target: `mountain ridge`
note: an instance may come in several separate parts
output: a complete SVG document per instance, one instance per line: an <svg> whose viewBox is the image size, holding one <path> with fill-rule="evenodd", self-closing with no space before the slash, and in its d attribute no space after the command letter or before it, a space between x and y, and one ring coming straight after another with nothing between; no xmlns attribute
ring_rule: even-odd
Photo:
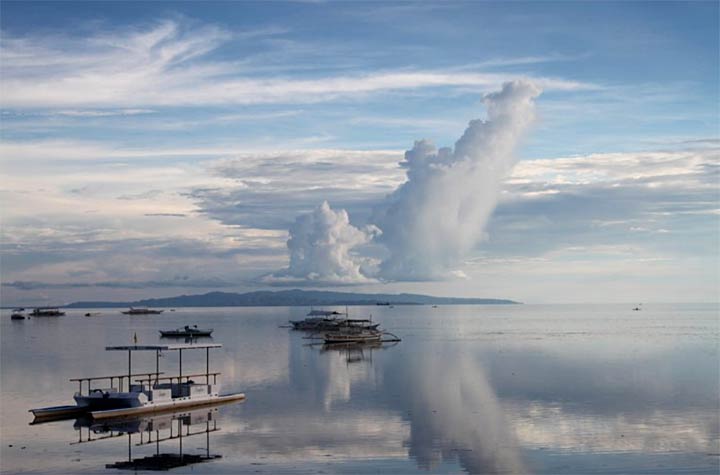
<svg viewBox="0 0 720 475"><path fill-rule="evenodd" d="M520 302L504 299L439 297L419 294L402 293L398 294L377 294L308 290L293 289L277 291L263 290L244 293L218 292L218 291L193 295L183 295L172 297L145 299L129 302L83 301L70 303L64 308L143 307L220 307L243 306L301 306L374 305L378 304L403 305L429 305L433 304L452 305L457 304L476 305L499 304L519 304Z"/></svg>

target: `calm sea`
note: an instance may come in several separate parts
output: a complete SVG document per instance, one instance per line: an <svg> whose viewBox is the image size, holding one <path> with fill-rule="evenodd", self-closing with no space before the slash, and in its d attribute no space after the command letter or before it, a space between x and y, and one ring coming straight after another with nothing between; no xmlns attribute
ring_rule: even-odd
<svg viewBox="0 0 720 475"><path fill-rule="evenodd" d="M303 318L307 308L190 308L146 316L127 316L114 309L100 309L101 316L86 318L83 310L70 310L65 317L11 321L6 310L1 317L1 468L3 473L118 473L105 466L164 453L184 453L186 465L172 469L173 473L542 473L563 474L608 473L718 473L720 466L719 427L719 310L717 305L646 305L638 312L629 305L519 305L515 306L444 306L350 307L351 317L370 316L403 340L377 348L328 350L281 326L291 319ZM30 408L70 403L78 385L67 379L126 372L127 354L104 351L104 346L130 344L135 333L140 344L159 343L158 331L188 324L215 328L213 341L225 346L211 352L211 371L222 371L223 392L245 392L247 401L181 417L136 421L126 427L89 428L81 421L69 420L31 426ZM205 372L204 351L184 354L183 372ZM132 368L153 370L155 353L135 356ZM178 364L176 351L161 357L161 370L175 372ZM220 457L194 464L191 455Z"/></svg>

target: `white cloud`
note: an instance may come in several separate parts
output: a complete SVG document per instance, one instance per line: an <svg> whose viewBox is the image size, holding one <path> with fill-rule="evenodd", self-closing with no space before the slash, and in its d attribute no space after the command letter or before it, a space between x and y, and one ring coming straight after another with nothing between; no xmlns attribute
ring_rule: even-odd
<svg viewBox="0 0 720 475"><path fill-rule="evenodd" d="M506 83L501 91L487 95L484 100L488 110L488 121L473 120L453 150L445 148L439 150L429 141L417 141L413 149L407 152L403 164L407 169L407 181L389 196L377 211L374 220L383 233L378 240L390 250L390 256L380 264L380 276L394 280L420 280L446 277L481 239L484 226L495 206L502 181L511 171L515 161L514 149L534 118L533 100L540 92L537 86L527 82Z"/></svg>
<svg viewBox="0 0 720 475"><path fill-rule="evenodd" d="M311 103L387 91L440 87L458 87L487 90L520 76L511 74L424 70L396 71L377 71L369 73L296 79L273 76L265 78L247 74L242 63L204 59L214 50L238 36L213 26L192 27L168 20L145 29L131 29L100 34L87 38L56 37L52 38L41 37L3 38L0 54L3 64L3 80L0 86L4 107L18 108L115 107L129 108L170 106L287 103ZM598 88L593 85L555 78L537 77L534 81L547 90L577 90ZM253 36L274 35L276 30L263 31Z"/></svg>
<svg viewBox="0 0 720 475"><path fill-rule="evenodd" d="M318 283L345 284L367 283L371 281L362 271L364 260L352 255L350 251L355 247L369 242L380 231L372 225L360 230L350 224L346 210L333 211L325 201L311 213L299 216L289 231L290 237L287 243L290 254L290 262L287 269L266 277L265 281L269 283L277 282L310 281Z"/></svg>

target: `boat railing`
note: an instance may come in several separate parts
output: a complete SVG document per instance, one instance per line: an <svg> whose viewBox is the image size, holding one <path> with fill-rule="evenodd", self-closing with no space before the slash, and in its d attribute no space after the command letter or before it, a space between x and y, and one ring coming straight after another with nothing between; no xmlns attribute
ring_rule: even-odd
<svg viewBox="0 0 720 475"><path fill-rule="evenodd" d="M219 372L205 372L207 373L202 373L183 375L160 377L154 377L150 375L146 378L136 379L135 382L142 384L147 383L149 384L154 382L156 384L162 381L169 381L172 385L175 380L177 380L177 384L182 384L183 379L187 382L189 382L191 378L205 377L206 384L210 384L210 377L213 377L213 384L217 384L217 376L223 373ZM148 375L145 373L140 375L143 376Z"/></svg>
<svg viewBox="0 0 720 475"><path fill-rule="evenodd" d="M69 379L70 382L79 382L79 394L82 395L83 387L83 383L87 381L87 387L88 395L91 391L91 385L93 381L106 380L110 380L110 387L113 387L114 381L118 379L119 391L123 392L123 383L126 378L128 381L128 390L130 387L130 383L132 378L140 376L146 376L151 380L158 380L159 376L165 372L144 372L142 373L101 376L85 378L75 378Z"/></svg>

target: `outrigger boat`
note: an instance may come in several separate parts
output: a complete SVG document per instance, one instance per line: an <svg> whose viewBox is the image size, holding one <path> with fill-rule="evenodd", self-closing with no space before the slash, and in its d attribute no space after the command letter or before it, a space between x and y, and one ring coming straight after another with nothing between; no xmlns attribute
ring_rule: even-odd
<svg viewBox="0 0 720 475"><path fill-rule="evenodd" d="M57 406L30 410L36 418L62 418L88 414L94 419L103 419L163 411L170 409L186 408L216 404L222 402L246 399L243 393L220 395L216 377L221 373L210 371L209 350L223 346L216 343L200 344L146 345L112 346L105 348L109 351L128 351L128 374L73 379L69 381L79 382L79 390L74 396L75 406ZM206 350L206 372L198 374L182 374L182 355L185 350ZM132 355L134 351L154 351L156 355L156 368L154 372L132 373ZM159 370L159 361L160 353L166 351L179 351L179 370L177 376L164 376ZM109 387L91 389L92 382L101 380L111 382ZM196 383L193 378L203 378L202 383ZM83 392L84 383L87 383L87 391Z"/></svg>
<svg viewBox="0 0 720 475"><path fill-rule="evenodd" d="M138 315L157 314L161 314L164 310L158 310L150 309L146 307L130 307L129 310L121 312L121 313L129 315Z"/></svg>
<svg viewBox="0 0 720 475"><path fill-rule="evenodd" d="M56 307L39 307L34 309L30 314L32 316L38 317L45 316L43 317L64 316L65 312L61 311Z"/></svg>
<svg viewBox="0 0 720 475"><path fill-rule="evenodd" d="M294 330L317 332L330 331L336 331L346 328L378 329L379 323L374 323L370 320L366 319L332 318L325 318L315 317L297 321L290 321Z"/></svg>
<svg viewBox="0 0 720 475"><path fill-rule="evenodd" d="M383 332L376 329L359 328L357 329L351 329L332 332L325 334L324 338L325 344L336 344L359 343L374 343L382 341Z"/></svg>
<svg viewBox="0 0 720 475"><path fill-rule="evenodd" d="M212 335L213 329L199 329L197 325L189 326L187 325L182 328L171 330L161 330L159 331L162 337L208 337Z"/></svg>
<svg viewBox="0 0 720 475"><path fill-rule="evenodd" d="M326 317L342 315L347 315L347 313L344 313L336 311L316 310L311 308L311 310L307 315L307 316L314 317Z"/></svg>

